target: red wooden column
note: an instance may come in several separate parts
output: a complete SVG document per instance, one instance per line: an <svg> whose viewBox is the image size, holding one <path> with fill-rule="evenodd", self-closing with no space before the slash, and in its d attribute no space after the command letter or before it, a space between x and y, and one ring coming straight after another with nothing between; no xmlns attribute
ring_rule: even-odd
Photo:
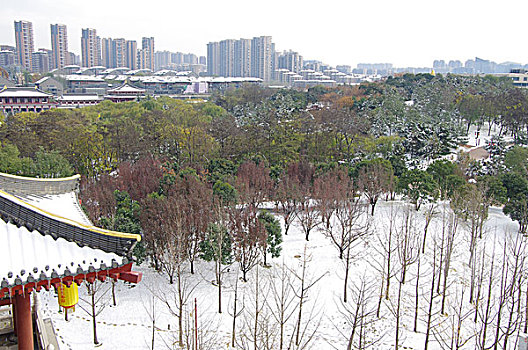
<svg viewBox="0 0 528 350"><path fill-rule="evenodd" d="M15 295L15 303L16 323L18 343L18 350L34 350L33 330L33 326L31 308L31 302L30 293L25 293L25 295Z"/></svg>

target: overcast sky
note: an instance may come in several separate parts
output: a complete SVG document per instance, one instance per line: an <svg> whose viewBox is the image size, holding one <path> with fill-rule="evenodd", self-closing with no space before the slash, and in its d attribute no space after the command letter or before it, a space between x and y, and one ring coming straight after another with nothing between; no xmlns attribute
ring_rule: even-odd
<svg viewBox="0 0 528 350"><path fill-rule="evenodd" d="M304 59L316 59L332 65L389 62L398 67L415 66L432 66L433 59L458 59L463 62L475 56L499 62L510 61L528 64L528 55L526 15L528 11L528 1L524 0L360 0L267 0L263 1L247 0L83 0L0 0L0 44L14 45L14 20L27 20L33 22L35 48L50 48L50 24L58 23L67 24L70 51L80 54L81 28L95 28L100 37L122 38L140 41L143 36L155 36L155 49L206 55L206 43L229 38L235 39L271 34L278 50L292 49L303 55Z"/></svg>

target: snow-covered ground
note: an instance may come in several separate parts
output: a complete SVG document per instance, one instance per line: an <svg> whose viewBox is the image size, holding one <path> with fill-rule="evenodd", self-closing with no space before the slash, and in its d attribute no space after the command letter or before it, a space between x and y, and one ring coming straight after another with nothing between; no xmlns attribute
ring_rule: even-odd
<svg viewBox="0 0 528 350"><path fill-rule="evenodd" d="M259 267L261 301L271 293L266 287L269 275L274 283L280 283L280 267L282 262L292 270L298 272L305 252L310 258L308 265L308 281L323 276L309 292L303 320L310 319L309 313L313 311L308 329L314 330L317 326L316 335L312 342L313 349L345 349L352 328L345 318L346 311L342 302L343 292L344 265L338 257L337 249L321 231L313 231L308 242L307 243L297 221L284 238L281 258L268 259L272 266L268 268ZM174 343L178 327L177 318L170 315L166 306L158 299L152 299L152 293L158 295L171 289L167 277L145 265L135 266L135 270L143 272L143 280L137 285L117 284L117 306L107 306L98 317L98 338L102 344L101 349L150 349L152 338L152 320L150 316L153 304L156 311L155 349L175 348ZM212 344L209 349L229 349L232 325L233 288L237 277L236 263L231 266L224 276L223 313L218 313L218 293L214 281L214 264L200 261L196 267L196 273L187 280L192 286L197 285L188 303L188 321L192 322L192 310L195 297L197 302L199 328L206 332ZM433 262L433 242L438 242L442 229L441 212L449 204L441 203L429 228L426 249L421 261L418 331L413 333L416 280L416 263L411 266L406 283L402 290L402 309L400 345L402 349L422 349L425 341L426 311L428 304ZM389 202L380 201L372 219L371 234L354 247L351 275L349 281L349 306L353 306L352 290L363 278L372 284L370 305L377 305L381 280L375 267L383 258L379 251L388 228L391 210L401 214L408 205L403 201ZM44 313L52 318L59 337L61 349L94 349L90 316L78 306L68 322L64 320L64 314L58 312L57 300L53 292L41 291L39 295ZM365 339L378 341L372 349L394 349L395 319L393 311L399 286L396 278L391 278L390 300L382 300L380 319L373 317ZM469 269L466 262L469 256L468 231L467 225L460 223L456 238L449 278L449 307L453 306L459 295L458 291L468 285ZM485 239L488 252L496 237L498 244L506 233L517 233L518 225L503 214L501 209L491 207L485 226ZM250 313L254 293L255 269L249 274L248 283L239 282L239 311L243 303L245 308L237 322L239 335L249 328L244 323L244 313ZM440 330L449 320L448 316L439 315L439 304L441 297L437 295L433 308L435 314L431 323ZM414 218L414 226L418 236L422 237L424 218L422 209ZM474 326L468 318L464 324L461 334L470 334ZM432 334L429 349L441 349ZM475 343L471 339L465 348L474 349ZM290 338L292 330L291 325L287 327L286 335ZM81 286L81 298L85 298L85 286ZM109 305L111 297L109 292L104 298ZM290 325L297 318L296 314L291 318ZM471 312L471 306L465 306L466 311ZM392 259L397 260L396 253Z"/></svg>

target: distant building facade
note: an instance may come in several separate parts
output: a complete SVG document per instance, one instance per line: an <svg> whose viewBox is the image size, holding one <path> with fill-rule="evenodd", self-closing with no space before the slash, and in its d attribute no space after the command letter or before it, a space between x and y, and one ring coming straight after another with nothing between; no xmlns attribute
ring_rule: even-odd
<svg viewBox="0 0 528 350"><path fill-rule="evenodd" d="M294 52L290 50L291 51L285 51L278 56L277 69L287 69L292 72L299 73L303 68L303 58L298 52Z"/></svg>
<svg viewBox="0 0 528 350"><path fill-rule="evenodd" d="M101 57L100 53L101 49L101 42L99 38L95 29L87 28L82 30L81 42L82 60L82 66L87 67L92 67L97 66L101 64Z"/></svg>
<svg viewBox="0 0 528 350"><path fill-rule="evenodd" d="M211 42L207 44L207 71L208 75L214 76L220 74L220 46L219 42Z"/></svg>
<svg viewBox="0 0 528 350"><path fill-rule="evenodd" d="M271 36L263 36L250 39L238 39L240 40L228 39L217 42L210 42L207 46L207 74L213 76L215 75L227 77L254 77L262 79L267 82L271 81L273 72L275 68L275 51Z"/></svg>
<svg viewBox="0 0 528 350"><path fill-rule="evenodd" d="M14 21L15 34L16 50L16 55L17 63L24 68L28 70L32 70L32 55L34 51L33 30L32 22L26 21L21 20L21 21Z"/></svg>
<svg viewBox="0 0 528 350"><path fill-rule="evenodd" d="M32 72L39 73L44 73L49 72L50 68L49 65L50 61L50 57L49 53L45 50L40 50L32 53Z"/></svg>
<svg viewBox="0 0 528 350"><path fill-rule="evenodd" d="M140 69L149 69L153 71L155 70L155 65L154 67L155 62L154 53L155 48L154 43L154 37L142 37L142 48L139 54L138 65Z"/></svg>
<svg viewBox="0 0 528 350"><path fill-rule="evenodd" d="M263 79L263 81L271 81L273 69L273 65L272 58L274 55L274 47L271 36L263 36L259 37L252 38L251 49L252 58L251 61L251 67L252 77L255 77Z"/></svg>
<svg viewBox="0 0 528 350"><path fill-rule="evenodd" d="M51 24L51 42L52 52L51 63L50 69L62 68L70 63L69 59L68 44L67 33L67 29L66 25L60 24Z"/></svg>
<svg viewBox="0 0 528 350"><path fill-rule="evenodd" d="M0 66L6 67L15 65L16 63L15 53L13 51L7 50L1 50L0 53Z"/></svg>
<svg viewBox="0 0 528 350"><path fill-rule="evenodd" d="M137 50L137 42L133 40L127 40L126 43L126 62L125 66L133 70L138 68L137 59L138 55Z"/></svg>
<svg viewBox="0 0 528 350"><path fill-rule="evenodd" d="M234 53L234 77L251 77L251 39L240 39L235 42Z"/></svg>

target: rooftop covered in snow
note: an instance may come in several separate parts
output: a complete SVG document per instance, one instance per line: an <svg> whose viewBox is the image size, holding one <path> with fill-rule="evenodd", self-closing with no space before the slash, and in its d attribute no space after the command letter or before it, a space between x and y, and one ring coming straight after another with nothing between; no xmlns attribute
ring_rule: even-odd
<svg viewBox="0 0 528 350"><path fill-rule="evenodd" d="M49 287L58 283L88 280L95 278L103 279L108 276L137 283L142 276L131 271L132 264L131 255L134 245L141 240L141 236L127 233L115 232L94 227L81 209L76 193L79 176L60 179L38 179L15 176L0 173L0 299L7 294L12 295L16 290L32 288Z"/></svg>

